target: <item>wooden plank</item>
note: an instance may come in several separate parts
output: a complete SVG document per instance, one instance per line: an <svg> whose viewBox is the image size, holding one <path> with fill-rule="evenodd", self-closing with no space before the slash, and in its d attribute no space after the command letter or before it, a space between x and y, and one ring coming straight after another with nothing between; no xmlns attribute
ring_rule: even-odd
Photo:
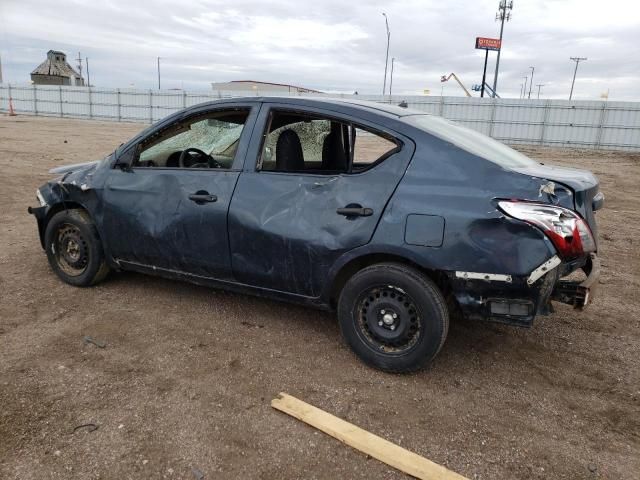
<svg viewBox="0 0 640 480"><path fill-rule="evenodd" d="M464 477L442 466L416 454L328 413L285 393L280 393L278 397L272 400L271 406L300 420L322 431L348 445L364 453L419 479L432 480L469 480Z"/></svg>

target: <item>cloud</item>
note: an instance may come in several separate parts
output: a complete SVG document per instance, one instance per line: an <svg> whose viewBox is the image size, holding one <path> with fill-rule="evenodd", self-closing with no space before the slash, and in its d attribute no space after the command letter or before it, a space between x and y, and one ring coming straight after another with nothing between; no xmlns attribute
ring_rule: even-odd
<svg viewBox="0 0 640 480"><path fill-rule="evenodd" d="M484 52L473 49L475 36L498 36L498 25L495 21L498 0L460 0L452 3L427 0L348 2L332 0L309 2L274 0L270 2L203 0L177 2L166 0L108 0L101 2L82 0L3 0L0 4L0 49L5 81L25 82L50 48L65 50L71 59L79 51L90 58L92 84L100 86L153 88L156 84L156 57L161 56L163 86L208 90L209 82L248 79L298 84L322 90L380 94L383 82L386 40L383 10L388 15L391 31L390 57L395 57L394 93L420 93L427 88L434 94L458 95L463 93L455 83L440 84L440 76L454 71L468 87L481 81ZM610 100L637 100L640 58L637 47L640 40L640 6L631 0L617 1L615 9L605 9L600 2L571 0L538 0L534 2L516 1L510 22L506 23L498 91L504 96L517 96L531 65L535 67L534 84L542 84L543 97L567 98L575 64L568 59L571 55L589 57L580 64L574 98L599 99L600 94L610 88ZM495 54L490 54L488 73L489 84L493 78Z"/></svg>

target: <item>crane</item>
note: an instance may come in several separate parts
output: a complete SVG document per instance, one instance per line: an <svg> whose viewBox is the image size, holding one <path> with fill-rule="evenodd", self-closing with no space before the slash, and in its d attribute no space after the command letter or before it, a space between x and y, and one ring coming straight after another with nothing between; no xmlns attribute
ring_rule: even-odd
<svg viewBox="0 0 640 480"><path fill-rule="evenodd" d="M464 91L467 97L471 97L472 96L459 79L455 74L456 73L452 73L447 76L445 75L441 76L441 82L446 82L452 77L453 77Z"/></svg>

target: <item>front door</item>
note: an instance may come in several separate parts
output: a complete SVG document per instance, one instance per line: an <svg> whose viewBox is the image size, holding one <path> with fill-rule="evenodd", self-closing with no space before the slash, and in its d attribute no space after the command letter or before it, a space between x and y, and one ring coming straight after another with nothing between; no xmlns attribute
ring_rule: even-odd
<svg viewBox="0 0 640 480"><path fill-rule="evenodd" d="M256 146L253 140L245 171L240 175L229 213L229 233L234 277L241 283L313 297L319 296L330 267L342 253L369 242L387 202L405 170L413 152L413 145L402 141L388 132L378 131L373 127L356 124L349 118L315 109L288 111L286 104L269 108L263 107L256 128L263 127L264 133Z"/></svg>
<svg viewBox="0 0 640 480"><path fill-rule="evenodd" d="M230 279L231 271L227 231L227 215L232 195L240 173L239 167L244 159L250 131L250 108L197 113L150 134L140 142L132 159L131 168L113 168L107 181L104 194L104 232L110 255L119 261L137 266L155 268L205 277Z"/></svg>

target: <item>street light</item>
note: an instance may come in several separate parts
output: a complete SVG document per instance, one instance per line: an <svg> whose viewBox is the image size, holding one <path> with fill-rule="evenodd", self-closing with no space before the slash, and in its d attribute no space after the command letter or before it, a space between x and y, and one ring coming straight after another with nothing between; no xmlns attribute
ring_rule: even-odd
<svg viewBox="0 0 640 480"><path fill-rule="evenodd" d="M383 12L382 14L385 18L385 22L387 35L387 42L386 53L385 68L384 79L382 95L385 96L386 86L387 73L388 63L389 48L390 42L390 33L387 14Z"/></svg>
<svg viewBox="0 0 640 480"><path fill-rule="evenodd" d="M542 87L546 84L537 84L538 90L537 99L540 99L541 87Z"/></svg>
<svg viewBox="0 0 640 480"><path fill-rule="evenodd" d="M390 82L389 94L391 98L392 93L392 89L393 77L394 67L395 57L392 57L391 65Z"/></svg>
<svg viewBox="0 0 640 480"><path fill-rule="evenodd" d="M532 71L530 86L528 95L528 99L532 98L531 97L531 92L533 84L533 79L534 75L535 67L531 66L529 67Z"/></svg>
<svg viewBox="0 0 640 480"><path fill-rule="evenodd" d="M157 60L157 66L158 84L158 90L162 89L161 88L160 71L160 58L158 55Z"/></svg>
<svg viewBox="0 0 640 480"><path fill-rule="evenodd" d="M572 82L571 87L569 99L570 100L572 99L572 95L574 87L575 80L579 63L581 62L579 61L585 61L588 59L585 57L570 57L570 60L575 61L576 63Z"/></svg>
<svg viewBox="0 0 640 480"><path fill-rule="evenodd" d="M527 91L527 88L528 76L525 76L524 79L524 86L522 98L524 99Z"/></svg>

